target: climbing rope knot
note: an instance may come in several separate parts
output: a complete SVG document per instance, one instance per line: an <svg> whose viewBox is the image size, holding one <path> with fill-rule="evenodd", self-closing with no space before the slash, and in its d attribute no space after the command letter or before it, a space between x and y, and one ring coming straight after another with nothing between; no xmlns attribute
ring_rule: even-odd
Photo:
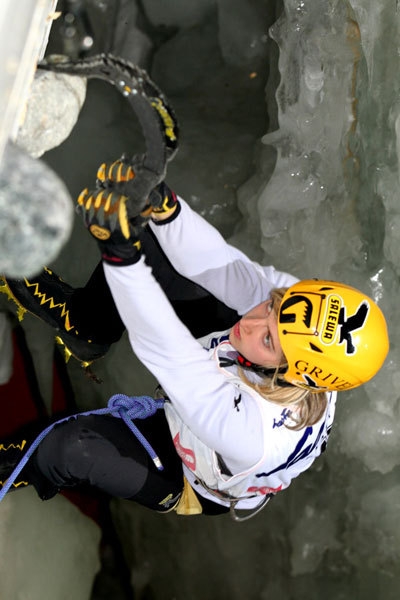
<svg viewBox="0 0 400 600"><path fill-rule="evenodd" d="M122 394L116 394L109 399L108 406L113 416L120 417L124 419L144 419L155 414L156 411L163 406L164 400L162 399L157 399L147 396L138 396L132 397Z"/></svg>
<svg viewBox="0 0 400 600"><path fill-rule="evenodd" d="M116 394L109 399L107 409L106 409L112 416L122 418L125 423L140 442L150 456L158 470L163 470L162 463L154 450L150 444L133 422L134 419L144 419L154 414L158 409L163 407L164 399L156 399L146 396L140 396L130 397L123 394Z"/></svg>

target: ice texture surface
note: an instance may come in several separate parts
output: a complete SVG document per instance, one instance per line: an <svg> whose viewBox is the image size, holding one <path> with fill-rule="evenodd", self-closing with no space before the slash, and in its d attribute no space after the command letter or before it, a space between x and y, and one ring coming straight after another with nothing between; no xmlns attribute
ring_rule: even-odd
<svg viewBox="0 0 400 600"><path fill-rule="evenodd" d="M26 109L25 117L17 135L16 144L34 158L40 157L47 151L57 146L67 138L75 125L85 99L86 89L86 79L79 77L55 73L48 71L38 70L32 83Z"/></svg>
<svg viewBox="0 0 400 600"><path fill-rule="evenodd" d="M73 204L65 184L48 166L39 159L34 159L10 142L6 147L1 165L0 176L0 272L15 278L27 277L38 273L44 265L54 260L70 235L73 215Z"/></svg>
<svg viewBox="0 0 400 600"><path fill-rule="evenodd" d="M93 579L99 568L99 559L97 550L100 539L100 529L93 521L84 515L64 497L59 496L46 503L38 498L33 488L26 488L18 492L11 493L4 499L0 507L0 597L5 599L28 600L87 600L90 596Z"/></svg>

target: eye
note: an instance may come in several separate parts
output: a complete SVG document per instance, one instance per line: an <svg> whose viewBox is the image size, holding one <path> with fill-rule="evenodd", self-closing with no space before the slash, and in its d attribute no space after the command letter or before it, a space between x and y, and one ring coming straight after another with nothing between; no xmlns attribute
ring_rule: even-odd
<svg viewBox="0 0 400 600"><path fill-rule="evenodd" d="M271 300L267 302L267 313L269 314L271 313L273 309L274 302L275 301Z"/></svg>
<svg viewBox="0 0 400 600"><path fill-rule="evenodd" d="M270 345L270 336L268 335L264 337L264 342L263 342L265 346L269 347Z"/></svg>

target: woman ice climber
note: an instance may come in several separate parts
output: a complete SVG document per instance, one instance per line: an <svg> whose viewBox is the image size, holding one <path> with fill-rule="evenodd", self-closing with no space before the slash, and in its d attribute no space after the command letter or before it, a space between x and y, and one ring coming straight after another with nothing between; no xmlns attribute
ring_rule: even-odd
<svg viewBox="0 0 400 600"><path fill-rule="evenodd" d="M381 367L389 349L386 322L376 303L359 291L337 282L313 280L299 281L285 273L255 263L237 249L226 243L218 232L163 183L155 191L162 196L162 206L152 211L152 201L139 219L127 219L126 197L113 192L83 192L78 201L84 224L99 245L102 261L87 288L75 291L49 270L32 280L6 282L8 291L21 306L55 326L66 347L85 363L99 355L127 329L133 351L159 382L165 399L164 408L136 424L162 461L163 469L157 467L144 447L120 419L110 415L79 416L55 426L40 444L22 472L23 479L34 485L44 500L64 488L87 483L115 497L130 499L159 512L219 514L233 506L253 513L270 498L288 487L292 480L309 467L325 448L333 420L337 392L353 388L371 379ZM223 330L214 331L214 314L201 314L201 306L214 307ZM3 481L19 457L15 448L7 468L1 466Z"/></svg>

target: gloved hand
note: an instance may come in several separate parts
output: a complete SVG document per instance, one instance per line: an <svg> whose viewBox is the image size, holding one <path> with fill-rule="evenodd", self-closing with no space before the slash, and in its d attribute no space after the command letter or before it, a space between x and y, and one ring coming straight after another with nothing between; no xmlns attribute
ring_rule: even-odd
<svg viewBox="0 0 400 600"><path fill-rule="evenodd" d="M98 169L97 174L97 186L106 188L114 189L122 193L127 191L123 189L126 183L133 180L135 177L135 162L139 160L136 156L131 161L125 153L121 158L110 164L102 163Z"/></svg>
<svg viewBox="0 0 400 600"><path fill-rule="evenodd" d="M98 190L91 192L86 188L79 196L77 202L77 211L82 217L85 226L98 243L103 260L108 263L117 266L124 266L133 264L138 261L141 255L141 243L139 237L149 217L139 215L132 219L128 219L126 204L128 200L126 196L107 190Z"/></svg>
<svg viewBox="0 0 400 600"><path fill-rule="evenodd" d="M110 164L104 163L100 166L97 172L97 186L106 189L112 190L129 197L130 187L135 179L136 175L136 170L140 163L140 158L136 157L129 159L125 154L121 158ZM141 214L145 214L157 221L166 220L174 213L178 205L177 198L175 194L168 186L165 182L160 182L150 193L148 203Z"/></svg>
<svg viewBox="0 0 400 600"><path fill-rule="evenodd" d="M162 221L166 220L173 215L178 207L178 203L176 195L165 182L161 182L151 191L149 198L149 203L152 207L151 216L155 221Z"/></svg>

